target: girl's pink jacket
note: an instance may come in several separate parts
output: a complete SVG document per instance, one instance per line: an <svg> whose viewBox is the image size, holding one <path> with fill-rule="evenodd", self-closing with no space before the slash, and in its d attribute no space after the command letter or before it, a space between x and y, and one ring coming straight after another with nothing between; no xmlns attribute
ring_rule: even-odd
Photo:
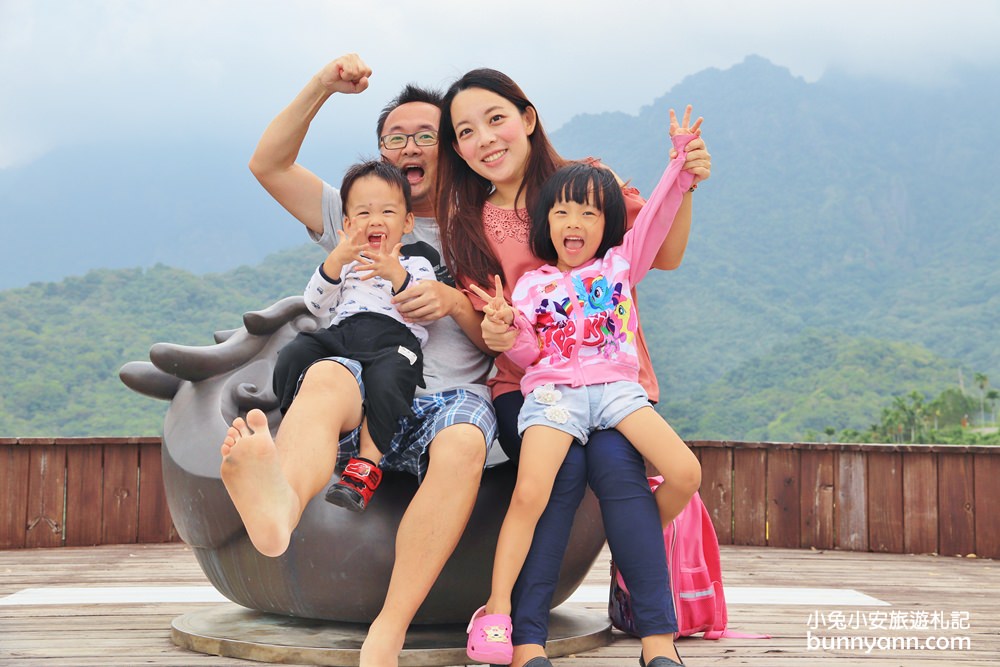
<svg viewBox="0 0 1000 667"><path fill-rule="evenodd" d="M673 145L678 151L620 245L610 249L604 256L565 273L550 264L526 273L518 281L512 293L513 305L519 312L515 322L518 332L514 346L506 353L514 363L527 369L519 387L525 396L537 386L549 383L573 386L593 385L624 380L637 382L639 365L635 342L636 320L632 315L631 287L645 276L669 231L684 194L693 184L693 176L683 170L686 145L695 135L673 136Z"/></svg>

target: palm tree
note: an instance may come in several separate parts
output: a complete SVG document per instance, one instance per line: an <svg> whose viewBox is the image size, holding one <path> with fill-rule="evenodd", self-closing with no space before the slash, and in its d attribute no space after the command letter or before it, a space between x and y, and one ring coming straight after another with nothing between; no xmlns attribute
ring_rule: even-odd
<svg viewBox="0 0 1000 667"><path fill-rule="evenodd" d="M899 438L898 443L906 442L915 443L923 441L927 425L926 417L928 413L924 395L917 391L912 391L909 395L893 397L892 407L883 410L883 423L895 428ZM904 436L907 431L909 435L908 439Z"/></svg>
<svg viewBox="0 0 1000 667"><path fill-rule="evenodd" d="M894 403L894 408L886 407L882 408L881 421L879 426L880 434L884 442L888 442L897 443L901 442L899 434L902 432L903 428L901 421L901 415L899 409L898 404Z"/></svg>
<svg viewBox="0 0 1000 667"><path fill-rule="evenodd" d="M909 395L910 401L911 429L911 442L915 443L926 441L925 435L927 427L927 421L928 411L925 402L925 395L915 390Z"/></svg>
<svg viewBox="0 0 1000 667"><path fill-rule="evenodd" d="M986 394L985 398L991 403L992 420L993 424L997 424L997 417L996 404L998 399L1000 399L1000 391L994 389L990 389Z"/></svg>
<svg viewBox="0 0 1000 667"><path fill-rule="evenodd" d="M985 398L986 390L989 384L989 380L987 374L976 372L974 378L980 390L981 398L981 424L985 424Z"/></svg>

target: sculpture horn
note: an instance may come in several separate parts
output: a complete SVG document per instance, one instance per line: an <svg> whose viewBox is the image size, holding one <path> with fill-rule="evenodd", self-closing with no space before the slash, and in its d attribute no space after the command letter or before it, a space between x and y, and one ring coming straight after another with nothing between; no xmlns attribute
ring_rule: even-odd
<svg viewBox="0 0 1000 667"><path fill-rule="evenodd" d="M290 296L282 299L264 310L246 312L243 317L244 325L249 333L257 335L270 335L298 316L309 312L302 296Z"/></svg>
<svg viewBox="0 0 1000 667"><path fill-rule="evenodd" d="M210 346L188 346L169 343L157 343L150 348L150 359L157 368L182 379L196 382L234 370L253 358L267 343L268 337L252 335L241 329L222 343Z"/></svg>
<svg viewBox="0 0 1000 667"><path fill-rule="evenodd" d="M123 365L119 371L119 377L124 384L132 390L144 395L161 400L171 400L179 388L182 380L155 367L152 363L144 361L132 361Z"/></svg>

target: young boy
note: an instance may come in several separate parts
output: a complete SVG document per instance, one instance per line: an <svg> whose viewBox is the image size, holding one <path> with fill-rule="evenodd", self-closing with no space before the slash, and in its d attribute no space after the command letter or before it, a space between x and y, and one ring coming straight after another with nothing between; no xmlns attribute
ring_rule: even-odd
<svg viewBox="0 0 1000 667"><path fill-rule="evenodd" d="M341 188L345 232L339 232L340 241L313 275L303 294L307 306L314 315L333 318L328 328L301 333L279 353L272 382L283 414L290 408L303 373L313 363L322 359L353 360L361 364L365 414L361 430L359 457L349 459L338 482L328 490L325 500L353 511L363 512L381 480L380 462L402 418L410 415L416 386L424 386L421 347L427 340L426 330L420 325L405 322L390 300L418 280L435 279L433 267L424 256L400 254L402 235L411 231L414 223L409 182L398 168L386 162L373 160L351 166L346 173ZM407 251L420 252L419 244L407 246Z"/></svg>

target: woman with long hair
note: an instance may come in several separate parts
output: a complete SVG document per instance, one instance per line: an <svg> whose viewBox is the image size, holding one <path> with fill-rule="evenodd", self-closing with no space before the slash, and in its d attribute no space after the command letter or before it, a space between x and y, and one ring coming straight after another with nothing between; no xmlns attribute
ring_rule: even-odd
<svg viewBox="0 0 1000 667"><path fill-rule="evenodd" d="M568 161L559 156L544 133L537 111L516 83L497 70L476 69L459 78L447 91L442 107L436 212L447 262L464 287L492 285L498 275L508 290L522 274L540 267L544 262L531 252L529 211L535 206L543 182ZM670 595L662 536L662 520L671 520L701 483L697 463L660 471L673 493L654 498L646 480L644 459L617 430L594 431L586 445L572 444L554 482L548 505L541 518L512 596L514 667L548 665L544 650L547 633L548 611L575 512L589 483L600 503L609 545L633 595L633 605L643 646L640 664L661 667L681 663L672 642L676 625ZM686 193L652 267L671 270L681 263L691 225L691 194L698 182L709 177L712 162L700 136L688 143L685 169L695 176L695 185ZM519 386L522 371L505 356L497 357L497 373L490 383L503 449L515 463L520 456L517 417L524 399ZM640 327L637 338L640 362L639 380L652 402L658 399L657 385ZM484 338L495 351L513 345L514 333L486 318L483 327ZM635 189L623 185L630 226L643 202ZM690 106L677 131L690 132ZM485 301L470 294L477 307L483 309Z"/></svg>

